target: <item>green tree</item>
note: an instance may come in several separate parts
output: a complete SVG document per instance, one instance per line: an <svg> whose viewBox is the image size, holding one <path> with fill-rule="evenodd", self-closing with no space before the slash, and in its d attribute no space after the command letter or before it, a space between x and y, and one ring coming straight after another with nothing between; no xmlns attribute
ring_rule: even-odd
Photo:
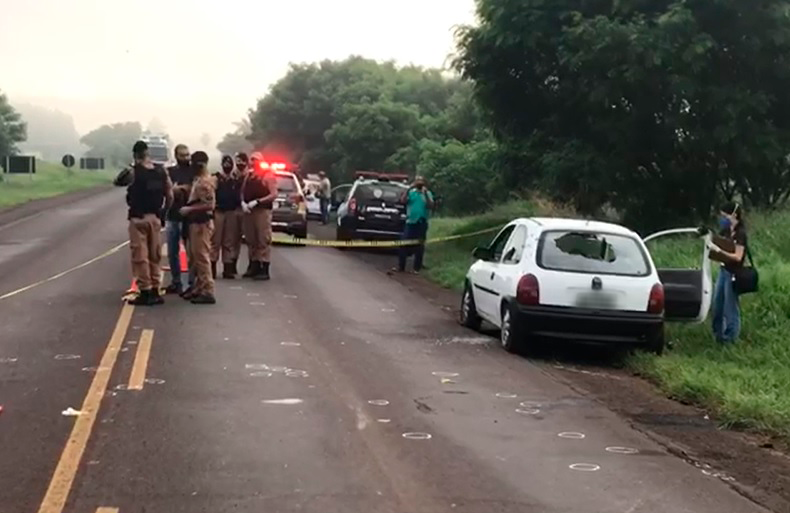
<svg viewBox="0 0 790 513"><path fill-rule="evenodd" d="M226 134L216 147L221 154L234 155L241 152L250 153L253 149L253 145L248 139L252 132L250 123L248 119L243 119L234 123L236 127L235 130Z"/></svg>
<svg viewBox="0 0 790 513"><path fill-rule="evenodd" d="M103 157L110 166L121 166L126 164L130 161L133 144L142 136L142 128L140 122L125 122L103 125L86 134L79 141L90 149L85 154L90 157Z"/></svg>
<svg viewBox="0 0 790 513"><path fill-rule="evenodd" d="M422 128L417 107L384 100L371 104L350 105L342 109L337 123L326 132L326 141L335 152L341 156L335 167L335 176L339 175L346 171L383 169L388 158L403 148L407 147L417 140L421 135Z"/></svg>
<svg viewBox="0 0 790 513"><path fill-rule="evenodd" d="M9 102L7 96L0 92L0 156L6 156L18 154L18 144L24 142L27 136L27 127L21 116Z"/></svg>
<svg viewBox="0 0 790 513"><path fill-rule="evenodd" d="M629 223L644 227L656 227L708 215L718 196L742 195L756 205L773 205L785 200L790 190L790 172L786 156L790 145L789 88L790 18L786 1L623 0L615 1L558 0L552 1L478 0L479 25L460 30L457 69L474 83L474 92L485 118L510 159L502 177L509 186L518 187L536 183L560 198L573 200L580 209L591 212L607 202L622 212Z"/></svg>
<svg viewBox="0 0 790 513"><path fill-rule="evenodd" d="M483 210L502 198L500 194L502 190L500 181L502 160L501 150L495 141L489 139L472 143L464 144L456 140L443 143L431 140L422 140L421 145L421 155L417 170L429 180L432 188L442 199L443 211L450 214L466 214Z"/></svg>
<svg viewBox="0 0 790 513"><path fill-rule="evenodd" d="M413 172L419 160L419 141L425 137L442 140L460 136L465 141L471 140L479 133L479 126L473 125L477 111L471 107L471 89L456 78L446 78L439 71L414 67L401 68L390 62L380 63L359 57L352 57L343 61L327 61L311 64L292 65L288 73L261 99L249 115L252 127L251 141L297 163L306 171L329 170L334 180L340 179L359 169L381 169Z"/></svg>
<svg viewBox="0 0 790 513"><path fill-rule="evenodd" d="M20 151L39 153L44 160L59 162L66 153L78 155L84 151L79 141L80 137L76 129L72 116L63 112L27 103L20 103L13 106L26 122L27 130L27 138L25 142L19 145Z"/></svg>

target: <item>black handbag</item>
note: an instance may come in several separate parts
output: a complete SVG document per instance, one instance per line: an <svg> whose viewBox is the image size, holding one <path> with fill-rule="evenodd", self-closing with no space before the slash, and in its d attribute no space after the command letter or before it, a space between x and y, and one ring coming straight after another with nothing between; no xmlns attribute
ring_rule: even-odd
<svg viewBox="0 0 790 513"><path fill-rule="evenodd" d="M736 292L739 295L757 292L759 287L759 274L755 266L750 252L748 246L745 249L749 264L748 266L741 266L734 274L734 280L733 284Z"/></svg>

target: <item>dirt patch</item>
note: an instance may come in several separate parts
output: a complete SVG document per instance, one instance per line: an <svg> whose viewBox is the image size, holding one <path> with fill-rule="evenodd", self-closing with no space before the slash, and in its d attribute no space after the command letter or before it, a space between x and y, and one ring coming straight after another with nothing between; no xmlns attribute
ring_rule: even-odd
<svg viewBox="0 0 790 513"><path fill-rule="evenodd" d="M573 346L542 357L535 361L551 376L591 399L597 401L623 417L636 429L662 445L671 453L683 459L714 479L720 479L743 495L777 513L790 513L790 449L779 441L764 435L721 428L714 417L704 410L674 401L666 396L653 384L623 368L619 357L611 351L581 346ZM442 288L417 275L390 272L396 258L393 254L354 251L350 254L386 273L393 279L456 318L460 301L459 292ZM329 236L328 231L316 235Z"/></svg>

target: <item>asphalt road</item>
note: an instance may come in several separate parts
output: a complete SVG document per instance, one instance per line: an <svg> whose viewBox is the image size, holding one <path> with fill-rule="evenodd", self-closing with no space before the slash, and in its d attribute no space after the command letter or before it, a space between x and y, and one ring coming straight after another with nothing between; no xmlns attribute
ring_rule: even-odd
<svg viewBox="0 0 790 513"><path fill-rule="evenodd" d="M123 307L120 298L130 281L127 248L90 265L0 301L0 513L85 513L354 512L685 513L754 513L766 511L737 494L723 480L670 455L603 406L577 394L528 361L502 352L492 340L459 327L440 309L346 252L320 248L276 247L270 282L219 281L216 306L195 306L174 298L154 309ZM122 193L113 190L0 229L0 296L68 269L124 242L125 226ZM75 416L62 415L68 407L81 412Z"/></svg>

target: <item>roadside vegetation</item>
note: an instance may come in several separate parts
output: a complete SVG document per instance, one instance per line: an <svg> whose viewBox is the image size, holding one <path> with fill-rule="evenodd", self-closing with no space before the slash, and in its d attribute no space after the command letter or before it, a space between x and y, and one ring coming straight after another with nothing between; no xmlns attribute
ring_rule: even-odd
<svg viewBox="0 0 790 513"><path fill-rule="evenodd" d="M45 198L95 186L110 185L114 171L99 171L73 170L69 172L62 165L38 160L36 165L38 170L33 176L18 174L3 174L0 183L0 208L11 207L31 200Z"/></svg>
<svg viewBox="0 0 790 513"><path fill-rule="evenodd" d="M668 396L709 409L723 426L755 430L779 436L790 442L790 310L790 263L783 258L790 253L790 210L769 212L748 216L751 244L761 283L759 293L742 297L743 330L739 342L731 347L722 347L712 338L709 321L702 325L668 324L668 340L673 341L673 348L660 357L647 353L636 352L627 359L628 367L659 385ZM510 201L482 214L463 217L442 217L432 220L429 238L469 233L492 227L498 227L515 218L532 215L573 216L572 209L555 207L550 202L534 200ZM445 287L461 291L467 269L472 262L471 252L475 246L490 243L495 233L429 245L426 255L427 278ZM701 263L701 244L697 241L683 238L657 241L648 245L657 267L698 267Z"/></svg>

